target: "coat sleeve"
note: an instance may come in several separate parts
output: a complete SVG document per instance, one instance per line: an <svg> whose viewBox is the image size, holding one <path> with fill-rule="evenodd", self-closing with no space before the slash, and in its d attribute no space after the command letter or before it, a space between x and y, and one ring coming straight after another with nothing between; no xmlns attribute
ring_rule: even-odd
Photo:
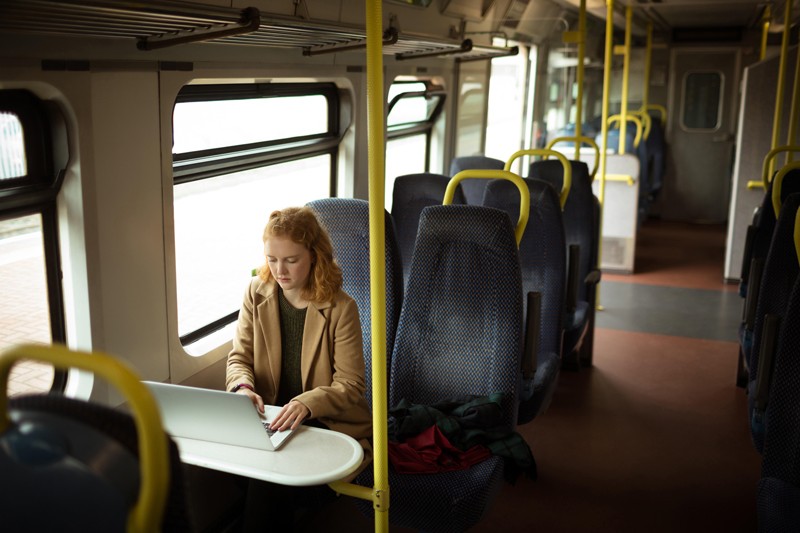
<svg viewBox="0 0 800 533"><path fill-rule="evenodd" d="M239 313L236 331L233 338L232 347L227 359L226 378L226 390L230 390L234 384L245 383L255 388L254 371L253 330L254 285L252 282L245 293L243 302Z"/></svg>
<svg viewBox="0 0 800 533"><path fill-rule="evenodd" d="M313 418L347 419L350 412L360 403L365 403L365 366L363 354L362 332L356 302L348 297L337 302L342 308L341 314L331 325L331 335L332 341L330 362L333 371L331 384L323 384L303 393L295 398L308 407Z"/></svg>

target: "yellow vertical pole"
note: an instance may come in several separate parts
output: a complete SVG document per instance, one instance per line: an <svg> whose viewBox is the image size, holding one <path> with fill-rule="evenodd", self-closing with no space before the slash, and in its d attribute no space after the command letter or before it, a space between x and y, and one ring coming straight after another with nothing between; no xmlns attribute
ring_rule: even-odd
<svg viewBox="0 0 800 533"><path fill-rule="evenodd" d="M781 124L781 117L783 104L784 88L786 73L786 57L788 53L788 48L790 35L791 17L793 0L786 0L784 18L784 26L781 49L774 114L771 149L778 147ZM770 161L768 175L771 181L774 169L774 158Z"/></svg>
<svg viewBox="0 0 800 533"><path fill-rule="evenodd" d="M759 59L762 60L765 58L766 54L769 28L771 23L771 6L767 5L765 8L762 24L762 28L761 43Z"/></svg>
<svg viewBox="0 0 800 533"><path fill-rule="evenodd" d="M586 0L580 0L580 6L578 24L578 59L576 81L578 89L576 106L575 135L576 139L575 143L574 160L579 161L581 145L580 139L582 133L583 98L584 76L585 42L586 38Z"/></svg>
<svg viewBox="0 0 800 533"><path fill-rule="evenodd" d="M385 166L384 117L385 101L383 79L382 30L382 0L366 0L367 76L368 142L369 196L370 240L370 269L372 358L374 474L374 531L387 532L389 521L388 446L386 356L385 268L385 225L384 210Z"/></svg>
<svg viewBox="0 0 800 533"><path fill-rule="evenodd" d="M628 109L628 92L630 67L631 39L632 10L631 6L626 6L625 15L625 33L623 63L623 72L621 102L621 108L620 113L621 117L620 124L619 154L626 154L627 113Z"/></svg>
<svg viewBox="0 0 800 533"><path fill-rule="evenodd" d="M613 18L614 0L606 0L607 7L606 24L606 37L604 59L603 88L601 115L601 138L600 155L598 200L600 208L599 218L600 222L600 239L598 245L598 270L602 264L602 233L604 214L604 206L607 162L609 105L611 73L613 54ZM601 309L599 284L596 284L596 295L597 309Z"/></svg>
<svg viewBox="0 0 800 533"><path fill-rule="evenodd" d="M649 91L651 71L652 55L652 44L653 26L651 21L648 21L647 25L646 44L644 68L644 80L641 112L647 113L647 107L649 103Z"/></svg>

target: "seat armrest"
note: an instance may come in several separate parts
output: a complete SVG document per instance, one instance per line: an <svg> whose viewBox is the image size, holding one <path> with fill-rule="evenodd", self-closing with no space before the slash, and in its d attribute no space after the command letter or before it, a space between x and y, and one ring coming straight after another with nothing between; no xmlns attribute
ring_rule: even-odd
<svg viewBox="0 0 800 533"><path fill-rule="evenodd" d="M571 313L576 309L577 303L579 283L580 255L580 246L576 244L570 244L568 248L568 263L567 280L566 303L566 310Z"/></svg>
<svg viewBox="0 0 800 533"><path fill-rule="evenodd" d="M601 272L598 268L590 271L584 279L584 283L590 285L594 285L600 282L601 278Z"/></svg>
<svg viewBox="0 0 800 533"><path fill-rule="evenodd" d="M541 303L542 295L538 292L527 292L527 311L524 348L522 364L522 370L523 378L527 380L532 379L536 371L538 362L537 357L540 341L541 315Z"/></svg>
<svg viewBox="0 0 800 533"><path fill-rule="evenodd" d="M777 340L781 319L779 315L771 314L765 315L761 339L755 394L755 410L763 413L766 409L769 397L769 390L774 364L775 354L777 346Z"/></svg>
<svg viewBox="0 0 800 533"><path fill-rule="evenodd" d="M748 285L747 295L745 300L743 321L747 330L752 331L754 328L755 318L761 283L765 261L763 258L752 259L750 270L750 281Z"/></svg>

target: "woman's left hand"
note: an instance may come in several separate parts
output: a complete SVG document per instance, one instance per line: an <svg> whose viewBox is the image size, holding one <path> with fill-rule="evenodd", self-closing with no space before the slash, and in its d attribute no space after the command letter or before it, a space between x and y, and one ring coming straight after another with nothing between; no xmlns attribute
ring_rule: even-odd
<svg viewBox="0 0 800 533"><path fill-rule="evenodd" d="M305 405L298 401L292 399L288 404L284 405L282 409L271 423L269 427L273 430L282 431L289 429L295 429L310 415L310 410Z"/></svg>

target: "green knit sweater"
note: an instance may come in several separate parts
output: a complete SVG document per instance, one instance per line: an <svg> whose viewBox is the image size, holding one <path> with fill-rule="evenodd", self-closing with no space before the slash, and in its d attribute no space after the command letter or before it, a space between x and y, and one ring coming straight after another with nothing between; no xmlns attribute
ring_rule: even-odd
<svg viewBox="0 0 800 533"><path fill-rule="evenodd" d="M302 392L301 371L301 358L304 326L307 308L299 309L293 307L285 298L283 291L279 289L280 326L282 351L281 372L277 400L277 405L281 406L287 403Z"/></svg>

